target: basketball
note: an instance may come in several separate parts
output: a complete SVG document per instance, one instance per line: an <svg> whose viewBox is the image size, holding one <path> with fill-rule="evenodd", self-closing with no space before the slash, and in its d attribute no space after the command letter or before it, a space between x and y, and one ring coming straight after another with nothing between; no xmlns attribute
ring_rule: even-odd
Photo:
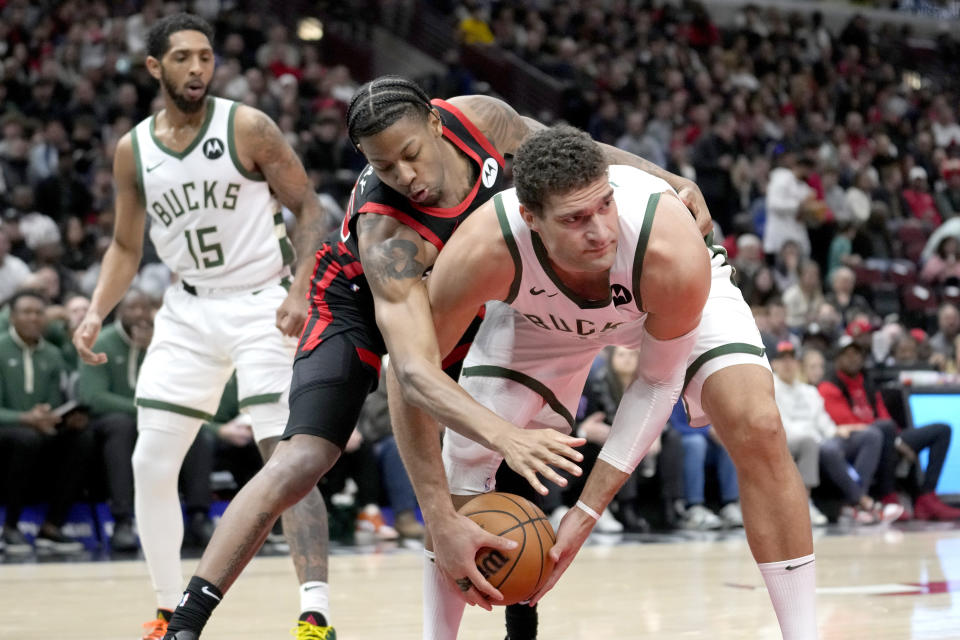
<svg viewBox="0 0 960 640"><path fill-rule="evenodd" d="M510 552L481 547L476 556L476 564L482 574L505 598L495 604L508 605L528 600L543 586L552 571L554 563L548 554L555 541L555 533L548 519L542 511L528 500L515 494L493 492L476 497L461 508L459 513L470 518L487 532L516 541L519 545Z"/></svg>

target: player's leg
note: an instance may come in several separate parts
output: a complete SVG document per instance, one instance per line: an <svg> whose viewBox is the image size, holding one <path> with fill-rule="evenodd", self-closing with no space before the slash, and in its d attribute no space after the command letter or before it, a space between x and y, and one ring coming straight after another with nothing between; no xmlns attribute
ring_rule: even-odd
<svg viewBox="0 0 960 640"><path fill-rule="evenodd" d="M158 609L171 613L181 598L183 580L180 562L180 550L184 533L183 519L178 488L178 478L184 458L202 423L202 418L172 412L141 407L138 411L138 438L134 449L132 461L135 487L134 507L141 543L156 595Z"/></svg>
<svg viewBox="0 0 960 640"><path fill-rule="evenodd" d="M736 466L743 519L749 546L764 578L785 640L811 640L817 637L815 601L815 568L810 520L806 490L789 450L774 395L773 378L753 316L738 290L731 284L728 267L721 263L722 253L715 256L710 297L704 307L697 343L688 366L684 393L692 425L697 426L710 422Z"/></svg>
<svg viewBox="0 0 960 640"><path fill-rule="evenodd" d="M314 612L325 618L327 612L315 610L326 607L327 575L328 534L325 507L316 488L317 482L336 462L357 420L363 400L377 378L377 371L361 359L354 344L343 335L335 335L295 361L291 384L289 417L283 437L264 466L230 503L187 588L188 595L177 608L170 624L171 631L192 633L170 638L194 638L199 635L216 605L262 545L280 514L296 505L293 520L284 519L284 526L300 581L314 599L307 602ZM298 504L302 499L315 493L318 501ZM244 394L242 370L238 374L238 389ZM315 617L316 627L327 628L327 621Z"/></svg>
<svg viewBox="0 0 960 640"><path fill-rule="evenodd" d="M155 319L154 336L138 377L136 396L138 408L138 436L132 459L135 492L134 507L142 547L157 597L158 619L169 614L179 600L183 582L179 554L183 536L183 521L178 492L178 478L184 458L203 421L211 419L231 371L231 366L209 325L209 300L196 298L180 289L171 288L165 296L163 306ZM160 620L149 626L143 638L161 638L167 622Z"/></svg>
<svg viewBox="0 0 960 640"><path fill-rule="evenodd" d="M721 369L707 378L700 395L702 405L736 465L744 524L749 545L764 577L785 640L811 640L817 637L815 606L815 569L811 529L806 492L800 475L787 448L785 435L774 398L772 376L766 368L747 363Z"/></svg>

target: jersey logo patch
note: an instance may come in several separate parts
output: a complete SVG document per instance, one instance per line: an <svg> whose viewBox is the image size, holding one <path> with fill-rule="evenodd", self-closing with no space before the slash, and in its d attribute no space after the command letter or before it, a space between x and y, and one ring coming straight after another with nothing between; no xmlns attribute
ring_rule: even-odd
<svg viewBox="0 0 960 640"><path fill-rule="evenodd" d="M629 304L633 299L632 295L627 288L619 284L613 284L611 287L611 295L615 306L619 306Z"/></svg>
<svg viewBox="0 0 960 640"><path fill-rule="evenodd" d="M225 150L225 144L218 138L209 138L202 144L202 150L205 156L209 159L214 160L222 156Z"/></svg>
<svg viewBox="0 0 960 640"><path fill-rule="evenodd" d="M499 167L496 160L492 158L488 158L483 162L482 173L482 183L487 188L491 188L494 184L497 178L499 170Z"/></svg>

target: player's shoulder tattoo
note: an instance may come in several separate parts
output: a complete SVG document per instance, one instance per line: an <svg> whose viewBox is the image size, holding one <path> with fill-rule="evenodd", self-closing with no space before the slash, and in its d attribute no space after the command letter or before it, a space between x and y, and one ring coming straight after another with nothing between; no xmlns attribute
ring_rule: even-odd
<svg viewBox="0 0 960 640"><path fill-rule="evenodd" d="M410 239L395 237L384 241L373 247L366 257L364 268L367 273L373 272L382 280L390 279L399 280L422 277L426 269L425 265L418 259L419 247Z"/></svg>
<svg viewBox="0 0 960 640"><path fill-rule="evenodd" d="M529 133L529 128L524 118L519 115L515 109L502 100L488 96L470 96L466 100L473 122L477 127L498 149L512 149L519 145Z"/></svg>

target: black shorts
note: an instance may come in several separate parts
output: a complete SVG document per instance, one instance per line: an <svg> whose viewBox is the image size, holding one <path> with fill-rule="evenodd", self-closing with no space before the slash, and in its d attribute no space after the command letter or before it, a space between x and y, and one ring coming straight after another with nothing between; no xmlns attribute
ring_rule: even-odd
<svg viewBox="0 0 960 640"><path fill-rule="evenodd" d="M382 336L376 324L373 301L359 262L342 243L323 243L319 251L310 292L310 314L302 332L294 362L289 404L290 412L283 440L302 433L323 437L343 449L357 423L365 397L377 387L381 359L386 350ZM454 381L458 379L462 363L484 316L483 307L451 353L442 361L444 370Z"/></svg>
<svg viewBox="0 0 960 640"><path fill-rule="evenodd" d="M355 345L347 333L339 333L325 340L294 361L289 401L289 418L282 439L288 439L297 434L307 434L323 437L343 450L356 425L365 399L370 392L376 388L379 379L380 355Z"/></svg>

